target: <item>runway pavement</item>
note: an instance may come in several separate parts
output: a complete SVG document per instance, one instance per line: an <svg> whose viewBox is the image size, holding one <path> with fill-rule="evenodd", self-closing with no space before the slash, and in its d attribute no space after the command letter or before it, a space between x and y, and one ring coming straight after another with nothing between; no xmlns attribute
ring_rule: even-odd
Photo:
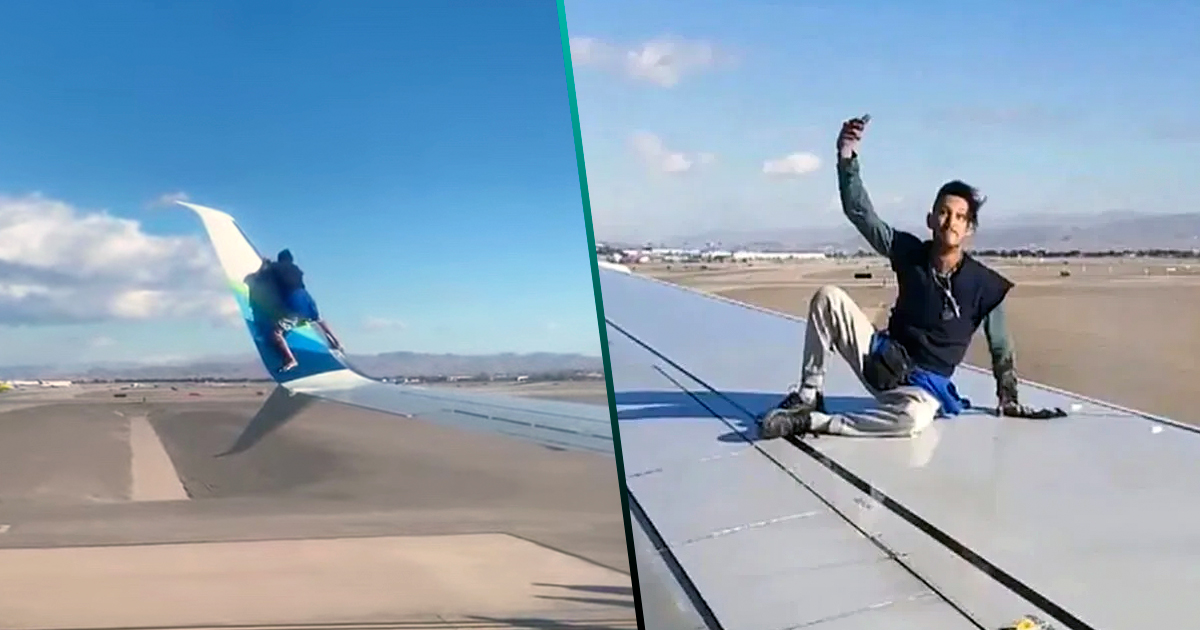
<svg viewBox="0 0 1200 630"><path fill-rule="evenodd" d="M228 388L186 387L120 391L93 387L85 391L9 392L0 397L0 626L7 628L153 628L302 625L310 630L340 624L372 624L371 628L533 628L590 629L636 627L617 475L613 459L597 455L562 452L501 437L450 430L420 421L318 402L305 405L270 398L276 417L255 416L268 400L272 385ZM297 406L287 423L278 423L281 408Z"/></svg>

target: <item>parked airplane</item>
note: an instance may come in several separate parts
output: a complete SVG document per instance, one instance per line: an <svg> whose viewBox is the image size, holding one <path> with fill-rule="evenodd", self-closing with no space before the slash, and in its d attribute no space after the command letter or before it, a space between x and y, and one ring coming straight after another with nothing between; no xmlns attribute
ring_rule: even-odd
<svg viewBox="0 0 1200 630"><path fill-rule="evenodd" d="M67 388L72 386L74 382L67 380L42 380L15 380L5 383L9 388L28 387L55 388Z"/></svg>
<svg viewBox="0 0 1200 630"><path fill-rule="evenodd" d="M218 210L186 202L176 202L196 213L204 225L264 365L287 396L299 395L479 431L490 431L560 449L613 453L611 416L607 406L536 400L512 396L442 391L388 383L365 375L353 367L342 353L332 350L324 335L310 322L293 322L284 339L300 364L286 373L277 372L281 361L269 338L271 323L254 287L254 279L264 259L229 214Z"/></svg>
<svg viewBox="0 0 1200 630"><path fill-rule="evenodd" d="M998 417L980 408L946 420L909 439L797 438L758 441L756 418L781 401L785 388L798 379L805 321L639 276L620 266L603 265L600 273L611 368L630 509L650 561L637 560L639 581L653 574L675 582L679 606L689 608L700 627L746 630L908 628L998 628L1096 630L1189 627L1200 614L1199 513L1192 502L1200 495L1200 433L1193 427L1033 383L1021 383L1020 400L1036 407L1071 409L1069 417L1043 421ZM833 412L875 403L843 361L831 361L826 378L826 404ZM987 370L963 366L955 377L959 391L979 405L995 401L994 382ZM664 627L647 617L647 627Z"/></svg>

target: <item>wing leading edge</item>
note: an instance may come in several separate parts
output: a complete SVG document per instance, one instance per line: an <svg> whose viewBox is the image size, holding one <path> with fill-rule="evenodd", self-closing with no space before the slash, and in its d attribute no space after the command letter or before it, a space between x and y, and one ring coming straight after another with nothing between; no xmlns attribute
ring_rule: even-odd
<svg viewBox="0 0 1200 630"><path fill-rule="evenodd" d="M607 406L527 399L515 396L463 393L420 388L389 383L367 376L354 368L342 353L332 349L322 333L309 322L300 323L285 333L285 341L299 362L298 367L285 373L277 371L281 361L269 338L273 317L269 296L256 277L264 259L230 214L212 208L185 202L176 202L196 213L203 223L261 360L273 379L288 392L405 417L413 417L467 429L498 433L555 448L606 453L613 453L611 418Z"/></svg>

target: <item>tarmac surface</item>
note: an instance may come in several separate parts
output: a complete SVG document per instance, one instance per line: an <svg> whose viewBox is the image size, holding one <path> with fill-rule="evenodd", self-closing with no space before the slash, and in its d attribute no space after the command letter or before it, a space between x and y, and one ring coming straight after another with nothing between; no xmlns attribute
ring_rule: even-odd
<svg viewBox="0 0 1200 630"><path fill-rule="evenodd" d="M184 386L121 390L108 386L0 393L0 626L10 629L55 628L349 627L394 628L548 628L590 630L636 627L617 473L612 457L554 450L498 436L458 431L423 422L322 402L279 402L270 384L243 387ZM544 388L531 395L572 400L596 398L596 391Z"/></svg>

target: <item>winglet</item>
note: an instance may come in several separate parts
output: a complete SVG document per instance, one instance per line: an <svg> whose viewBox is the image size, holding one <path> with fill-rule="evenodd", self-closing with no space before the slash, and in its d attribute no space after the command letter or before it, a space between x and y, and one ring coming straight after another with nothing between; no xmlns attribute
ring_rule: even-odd
<svg viewBox="0 0 1200 630"><path fill-rule="evenodd" d="M212 208L181 201L175 202L195 212L202 221L264 366L277 383L285 384L298 379L348 369L344 361L331 350L325 337L306 322L285 332L285 341L300 364L286 373L278 372L283 359L275 349L270 337L273 324L283 316L282 303L273 286L258 275L263 263L263 257L229 214Z"/></svg>

